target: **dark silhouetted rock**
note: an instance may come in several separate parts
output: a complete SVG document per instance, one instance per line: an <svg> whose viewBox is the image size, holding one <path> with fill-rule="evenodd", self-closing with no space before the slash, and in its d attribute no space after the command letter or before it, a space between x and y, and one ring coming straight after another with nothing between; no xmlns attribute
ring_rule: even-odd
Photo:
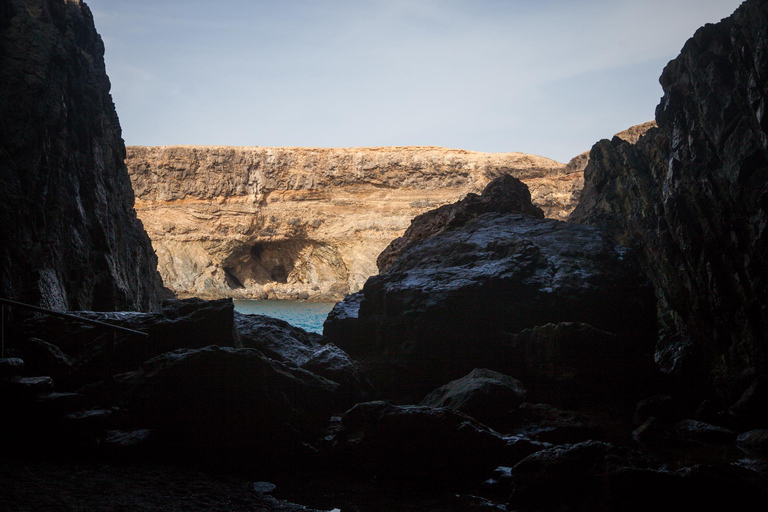
<svg viewBox="0 0 768 512"><path fill-rule="evenodd" d="M655 311L652 291L639 281L639 269L630 252L597 229L518 214L485 214L454 230L432 237L408 250L385 274L371 277L364 286L362 298L354 296L337 305L325 323L324 332L327 338L363 364L375 387L385 396L425 393L476 368L483 367L515 375L506 369L508 340L499 340L498 331L515 333L546 323L584 322L617 335L620 341L637 345L652 344L655 331ZM359 301L357 319L349 310Z"/></svg>
<svg viewBox="0 0 768 512"><path fill-rule="evenodd" d="M738 444L750 449L768 452L768 429L756 429L740 434L737 439Z"/></svg>
<svg viewBox="0 0 768 512"><path fill-rule="evenodd" d="M160 311L148 313L126 312L99 313L91 312L77 312L82 316L147 333L148 337L119 333L115 339L112 359L112 373L121 373L135 369L142 363L156 356L180 348L199 348L211 345L228 346L239 346L240 342L234 323L234 305L231 299L208 301L193 298L181 300L167 300ZM26 321L25 327L28 332L47 341L52 341L75 360L73 371L77 375L72 379L79 385L101 381L104 376L105 359L113 339L113 331L97 326L42 315Z"/></svg>
<svg viewBox="0 0 768 512"><path fill-rule="evenodd" d="M566 410L561 410L546 404L538 404L524 403L509 413L508 424L504 431L526 436L536 441L555 445L566 444L573 444L590 440L606 440L606 433L595 419L582 413Z"/></svg>
<svg viewBox="0 0 768 512"><path fill-rule="evenodd" d="M310 358L324 343L323 336L319 334L306 331L282 320L263 315L248 315L235 312L235 323L240 334L242 346L246 348L256 348L266 356L289 365L300 366Z"/></svg>
<svg viewBox="0 0 768 512"><path fill-rule="evenodd" d="M530 399L569 408L602 408L609 404L626 407L642 396L654 391L659 384L657 371L651 356L640 351L633 342L582 323L559 323L533 327L510 336L508 352L509 364L508 371L523 381L530 393Z"/></svg>
<svg viewBox="0 0 768 512"><path fill-rule="evenodd" d="M632 420L635 425L642 425L648 418L653 417L669 422L675 422L681 419L681 406L671 395L656 395L640 401L636 406Z"/></svg>
<svg viewBox="0 0 768 512"><path fill-rule="evenodd" d="M22 374L24 370L25 364L23 359L15 357L6 357L0 359L0 378L11 376L17 376Z"/></svg>
<svg viewBox="0 0 768 512"><path fill-rule="evenodd" d="M511 410L519 406L524 401L526 393L521 382L516 379L488 369L475 369L467 375L451 382L437 389L428 395L421 401L420 405L431 407L445 407L459 411L472 417L484 424L496 429L502 428L509 423L508 417Z"/></svg>
<svg viewBox="0 0 768 512"><path fill-rule="evenodd" d="M25 342L20 344L20 349L30 373L40 375L48 375L58 382L72 371L73 359L66 354L58 347L52 344L36 338L28 338Z"/></svg>
<svg viewBox="0 0 768 512"><path fill-rule="evenodd" d="M386 272L403 253L413 246L440 233L456 229L464 225L469 221L485 213L518 213L530 215L537 218L544 218L542 210L531 203L531 197L528 187L521 181L510 175L503 175L490 182L479 196L471 193L459 201L427 212L414 218L403 236L392 241L377 258L377 263L380 273Z"/></svg>
<svg viewBox="0 0 768 512"><path fill-rule="evenodd" d="M342 350L332 344L328 344L322 335L301 329L282 320L262 315L246 315L235 312L235 322L239 332L242 345L246 348L256 348L268 357L292 367L302 368L340 384L343 391L355 397L356 401L366 401L373 398L374 391L361 365L352 359Z"/></svg>
<svg viewBox="0 0 768 512"><path fill-rule="evenodd" d="M93 25L93 17L86 3L76 1L34 2L26 0L4 0L0 15L0 168L0 296L57 309L144 310L157 307L162 287L155 254L133 208L134 196L124 163L125 151L104 65L104 46Z"/></svg>
<svg viewBox="0 0 768 512"><path fill-rule="evenodd" d="M662 331L657 356L663 369L679 377L692 394L716 396L723 404L731 403L748 387L755 376L768 374L768 307L768 229L768 117L765 106L768 99L768 38L764 29L768 22L768 3L756 0L745 2L730 18L700 28L682 49L681 54L667 65L660 79L665 94L656 110L657 125L634 144L616 138L598 142L592 149L580 203L569 219L602 227L622 243L639 248L644 269L657 290Z"/></svg>
<svg viewBox="0 0 768 512"><path fill-rule="evenodd" d="M623 464L629 465L626 449L621 449L606 443L595 441L588 441L580 444L558 446L537 452L524 459L514 466L511 473L514 487L508 508L514 510L609 510L605 503L606 497L607 476Z"/></svg>
<svg viewBox="0 0 768 512"><path fill-rule="evenodd" d="M468 416L448 408L435 408L420 406L398 406L379 401L358 404L342 415L341 421L328 440L327 454L339 468L347 468L404 479L416 478L437 481L456 481L491 470L517 456L517 460L541 447L520 438L506 439Z"/></svg>
<svg viewBox="0 0 768 512"><path fill-rule="evenodd" d="M353 360L342 350L332 344L327 344L317 350L302 364L301 368L340 384L340 391L346 391L357 401L364 401L372 399L375 393L373 387L366 376L362 365Z"/></svg>
<svg viewBox="0 0 768 512"><path fill-rule="evenodd" d="M730 409L730 411L739 423L748 427L768 427L768 375L761 375L756 378L747 390L743 393L739 399Z"/></svg>
<svg viewBox="0 0 768 512"><path fill-rule="evenodd" d="M324 427L329 417L352 405L338 391L338 384L300 369L292 368L264 356L258 350L223 347L207 347L199 349L182 349L159 356L145 363L138 371L116 377L118 401L129 410L135 428L155 428L174 446L168 446L193 459L223 462L230 461L267 460L281 465L306 449L302 443L310 438L314 431Z"/></svg>
<svg viewBox="0 0 768 512"><path fill-rule="evenodd" d="M675 431L667 421L651 416L646 419L642 424L632 432L632 438L646 446L655 447L663 447L671 445L676 441Z"/></svg>
<svg viewBox="0 0 768 512"><path fill-rule="evenodd" d="M694 441L704 443L726 443L733 442L736 438L736 434L728 429L718 426L691 419L686 419L675 424L675 431L678 438L690 441Z"/></svg>

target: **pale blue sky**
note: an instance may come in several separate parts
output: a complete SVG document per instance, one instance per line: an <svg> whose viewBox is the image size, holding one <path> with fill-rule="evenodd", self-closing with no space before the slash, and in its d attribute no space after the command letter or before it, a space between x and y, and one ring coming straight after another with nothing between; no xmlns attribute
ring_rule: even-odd
<svg viewBox="0 0 768 512"><path fill-rule="evenodd" d="M106 46L106 63L126 145L207 144L277 146L340 146L433 145L481 151L521 151L566 161L598 141L632 125L651 120L662 92L657 80L663 68L699 26L728 16L741 2L737 0L263 0L87 0Z"/></svg>

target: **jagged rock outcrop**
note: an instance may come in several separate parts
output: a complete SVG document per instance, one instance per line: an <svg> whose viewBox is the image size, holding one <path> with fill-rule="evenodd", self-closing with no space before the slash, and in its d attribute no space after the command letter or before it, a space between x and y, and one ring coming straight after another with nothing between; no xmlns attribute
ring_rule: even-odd
<svg viewBox="0 0 768 512"><path fill-rule="evenodd" d="M586 182L581 202L570 218L575 221L600 226L624 243L639 247L645 269L656 288L662 329L656 357L663 368L676 375L694 391L706 391L705 381L724 404L733 403L755 378L768 372L768 123L768 32L768 4L763 1L747 1L730 17L702 28L686 43L679 56L668 64L660 79L665 94L656 110L657 127L633 144L616 138L598 142L592 149L590 162L585 172Z"/></svg>
<svg viewBox="0 0 768 512"><path fill-rule="evenodd" d="M640 279L640 270L632 253L596 228L520 214L486 213L462 226L427 239L405 251L386 273L371 277L361 291L335 306L324 325L324 336L364 364L375 387L387 396L406 398L425 393L476 368L487 368L506 373L513 366L510 340L499 332L515 333L548 323L581 322L618 335L617 349L608 356L592 349L592 344L569 338L556 350L554 342L549 350L573 356L575 365L601 364L614 365L631 353L619 348L625 344L650 351L655 332L655 304L651 289ZM617 389L624 387L619 383L612 384Z"/></svg>
<svg viewBox="0 0 768 512"><path fill-rule="evenodd" d="M254 298L309 298L319 300L338 300L359 289L369 276L377 273L376 257L394 239L403 234L412 218L433 208L456 201L468 193L480 192L493 178L509 173L530 184L533 199L548 215L564 219L576 203L574 192L580 188L581 172L546 158L518 153L482 153L431 147L346 148L180 147L129 147L126 161L137 198L137 210L152 239L165 285L182 296Z"/></svg>
<svg viewBox="0 0 768 512"><path fill-rule="evenodd" d="M481 195L471 193L459 201L427 212L413 219L410 226L402 236L392 241L377 258L377 264L380 273L385 272L397 259L407 249L427 239L443 232L461 227L471 220L485 213L523 213L539 218L545 217L542 210L532 204L529 190L517 179L509 175L504 175L492 181L486 186Z"/></svg>
<svg viewBox="0 0 768 512"><path fill-rule="evenodd" d="M125 154L119 123L109 92L110 84L104 68L104 46L95 29L90 9L80 1L0 0L0 295L59 309L144 310L156 307L162 286L151 245L133 208L133 191L123 162Z"/></svg>

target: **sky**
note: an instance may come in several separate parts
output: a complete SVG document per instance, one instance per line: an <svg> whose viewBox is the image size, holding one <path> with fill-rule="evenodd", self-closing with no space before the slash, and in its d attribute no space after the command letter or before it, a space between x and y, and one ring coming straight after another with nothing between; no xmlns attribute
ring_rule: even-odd
<svg viewBox="0 0 768 512"><path fill-rule="evenodd" d="M730 15L741 0L130 0L86 0L106 47L105 60L126 145L164 145L305 146L332 147L430 145L490 152L516 151L549 157L564 162L627 127L651 120L662 93L657 80L667 62L675 57L697 28Z"/></svg>

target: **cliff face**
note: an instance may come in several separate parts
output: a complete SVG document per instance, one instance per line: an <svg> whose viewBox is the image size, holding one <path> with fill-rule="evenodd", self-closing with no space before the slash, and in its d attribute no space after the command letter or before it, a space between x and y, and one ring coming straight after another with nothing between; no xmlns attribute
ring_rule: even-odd
<svg viewBox="0 0 768 512"><path fill-rule="evenodd" d="M656 288L662 332L656 355L663 368L695 387L706 381L727 403L734 401L756 376L766 374L768 335L768 126L768 3L748 0L730 17L717 24L703 26L685 45L680 55L666 66L660 80L665 93L656 111L657 126L634 144L616 138L598 142L592 149L581 202L570 219L606 228L623 242L640 248L645 269Z"/></svg>
<svg viewBox="0 0 768 512"><path fill-rule="evenodd" d="M74 309L146 309L156 306L161 285L151 245L133 209L133 193L123 161L125 156L119 123L109 92L110 87L103 61L104 46L94 27L90 9L78 0L0 0L0 241L0 295L55 308Z"/></svg>
<svg viewBox="0 0 768 512"><path fill-rule="evenodd" d="M126 162L137 198L136 209L149 233L159 259L159 269L166 285L181 296L338 299L360 288L368 277L377 273L376 258L389 243L404 232L413 217L474 192L479 192L494 178L509 173L528 183L534 200L550 217L565 218L575 204L574 191L580 189L581 172L549 159L518 153L489 154L432 147L330 148L201 147L183 146L179 147L128 147Z"/></svg>

